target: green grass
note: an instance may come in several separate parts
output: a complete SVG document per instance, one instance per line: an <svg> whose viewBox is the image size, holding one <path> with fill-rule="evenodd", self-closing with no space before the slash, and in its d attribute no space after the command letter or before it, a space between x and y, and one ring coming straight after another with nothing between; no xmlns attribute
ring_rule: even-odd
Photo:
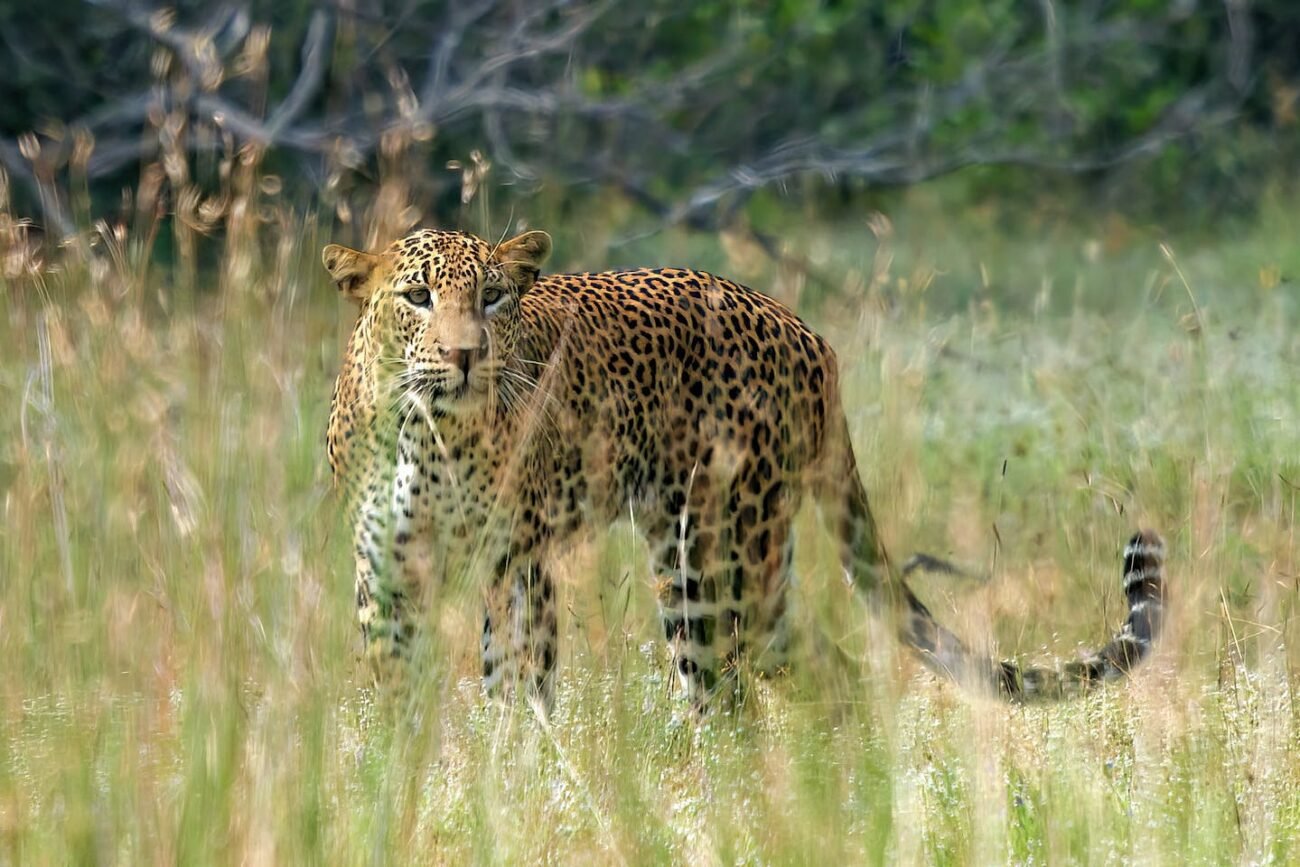
<svg viewBox="0 0 1300 867"><path fill-rule="evenodd" d="M885 245L863 224L805 229L784 241L817 267L813 281L695 235L638 241L641 261L711 266L796 303L840 348L856 448L890 549L942 551L992 572L978 588L925 579L919 589L948 624L1005 655L1069 655L1109 634L1122 616L1118 550L1136 525L1159 527L1170 544L1171 624L1153 659L1133 681L1066 705L1016 708L974 697L928 675L835 579L827 537L806 517L798 601L809 657L788 679L762 685L745 713L684 722L657 633L644 554L624 528L575 553L563 581L565 650L554 718L485 701L474 683L477 609L472 592L439 600L439 668L402 721L371 706L357 661L347 534L331 491L322 443L332 379L349 316L320 275L312 226L258 261L229 262L223 288L173 289L170 273L124 253L106 272L81 269L0 284L0 741L0 863L453 863L1262 862L1300 859L1300 718L1293 703L1300 422L1294 221L1281 206L1239 237L1189 242L1060 222L1007 237L978 215L954 223L923 199L898 212ZM578 232L558 233L560 261L594 268L634 255ZM832 662L815 648L830 641L861 663Z"/></svg>

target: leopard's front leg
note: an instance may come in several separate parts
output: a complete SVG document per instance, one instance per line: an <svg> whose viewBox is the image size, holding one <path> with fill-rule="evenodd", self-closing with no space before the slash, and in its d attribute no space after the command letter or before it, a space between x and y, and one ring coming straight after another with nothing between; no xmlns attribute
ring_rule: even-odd
<svg viewBox="0 0 1300 867"><path fill-rule="evenodd" d="M508 694L522 685L528 698L538 700L547 712L553 707L555 672L558 645L555 588L550 571L531 559L505 559L499 564L488 592L482 639L483 683L491 694Z"/></svg>
<svg viewBox="0 0 1300 867"><path fill-rule="evenodd" d="M423 611L424 595L430 581L432 532L427 520L415 508L411 484L417 473L402 454L391 480L377 481L370 486L357 513L354 530L356 566L356 599L366 658L376 683L387 688L405 687Z"/></svg>

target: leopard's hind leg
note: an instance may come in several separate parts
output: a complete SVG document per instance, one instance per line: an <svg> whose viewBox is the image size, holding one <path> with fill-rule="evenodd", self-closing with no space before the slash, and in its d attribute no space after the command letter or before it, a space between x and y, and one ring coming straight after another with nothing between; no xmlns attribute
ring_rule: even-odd
<svg viewBox="0 0 1300 867"><path fill-rule="evenodd" d="M755 674L783 669L788 651L788 593L791 582L793 553L791 527L797 503L782 480L765 480L765 485L755 484L744 467L729 487L721 509L708 510L703 497L698 512L685 511L659 525L663 531L650 537L653 565L659 578L658 601L665 635L679 681L691 704L699 708L716 699L732 706L743 699L747 680Z"/></svg>

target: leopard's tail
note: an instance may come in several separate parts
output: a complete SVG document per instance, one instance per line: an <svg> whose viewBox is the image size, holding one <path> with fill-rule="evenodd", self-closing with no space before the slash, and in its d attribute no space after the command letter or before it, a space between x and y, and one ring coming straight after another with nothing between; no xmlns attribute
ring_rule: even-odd
<svg viewBox="0 0 1300 867"><path fill-rule="evenodd" d="M1164 613L1163 570L1165 547L1158 533L1146 530L1133 535L1124 551L1122 579L1129 610L1124 623L1108 643L1079 660L1041 667L1026 667L1014 662L997 660L972 653L958 637L938 622L905 582L894 573L879 542L865 492L855 470L839 484L849 483L839 531L845 576L878 607L890 608L903 641L919 653L928 666L964 685L993 693L1015 702L1066 698L1127 675L1149 654L1161 627Z"/></svg>
<svg viewBox="0 0 1300 867"><path fill-rule="evenodd" d="M1155 531L1143 530L1131 537L1124 551L1123 582L1129 608L1125 621L1109 642L1076 661L1060 662L1054 665L1026 667L1012 661L997 661L973 655L956 636L937 622L925 606L905 584L901 586L907 608L904 635L909 644L918 650L927 664L961 682L991 685L1001 695L1013 701L1053 700L1083 693L1102 683L1125 677L1149 654L1163 620L1163 542Z"/></svg>

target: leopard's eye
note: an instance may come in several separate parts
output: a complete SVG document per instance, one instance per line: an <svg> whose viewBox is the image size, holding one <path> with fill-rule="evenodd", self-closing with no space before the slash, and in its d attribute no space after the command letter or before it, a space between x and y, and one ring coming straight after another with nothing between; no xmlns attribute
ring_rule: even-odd
<svg viewBox="0 0 1300 867"><path fill-rule="evenodd" d="M484 306L490 306L498 302L504 296L504 290L498 286L488 286L483 289L482 298Z"/></svg>
<svg viewBox="0 0 1300 867"><path fill-rule="evenodd" d="M422 287L416 287L409 290L405 295L406 300L413 305L419 307L428 307L431 299L431 294L428 288Z"/></svg>

